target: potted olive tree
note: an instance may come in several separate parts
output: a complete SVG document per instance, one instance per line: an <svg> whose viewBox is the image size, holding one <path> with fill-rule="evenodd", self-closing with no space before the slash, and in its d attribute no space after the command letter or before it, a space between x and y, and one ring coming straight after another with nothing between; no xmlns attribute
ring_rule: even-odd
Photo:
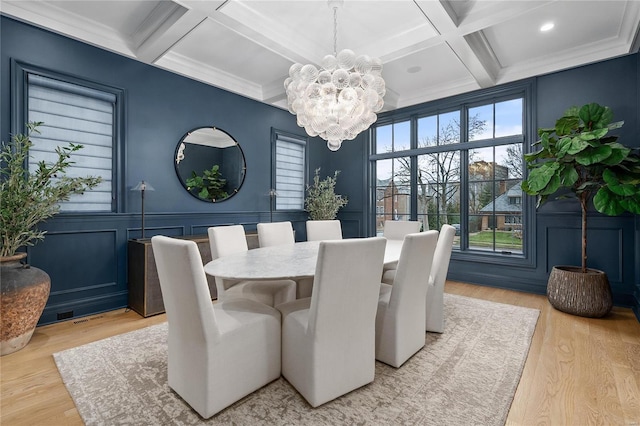
<svg viewBox="0 0 640 426"><path fill-rule="evenodd" d="M305 200L305 209L309 214L310 220L335 220L339 209L348 203L348 199L341 195L335 193L335 186L337 182L337 177L340 172L335 171L333 176L327 176L324 180L320 180L319 172L320 168L316 169L312 185L307 187L307 196Z"/></svg>
<svg viewBox="0 0 640 426"><path fill-rule="evenodd" d="M555 308L568 313L589 317L602 317L612 309L611 291L605 272L587 267L587 212L591 201L598 212L614 217L625 212L640 214L640 156L636 148L629 148L617 142L618 137L608 133L622 126L624 122L612 122L613 114L610 108L596 103L590 103L579 108L571 107L557 120L554 128L538 129L540 140L535 143L540 149L524 156L529 172L527 179L522 182L522 189L528 194L538 196L538 207L548 200L550 196L562 189L567 190L560 197L574 197L580 204L582 216L581 236L581 266L555 266L550 275L547 290L549 301Z"/></svg>
<svg viewBox="0 0 640 426"><path fill-rule="evenodd" d="M71 144L56 149L57 158L53 163L39 162L34 171L29 171L28 165L29 151L32 145L30 137L42 123L38 122L27 123L27 133L14 135L11 143L3 143L0 152L0 265L2 269L1 305L0 316L0 355L5 355L21 349L29 342L49 296L50 284L49 276L45 272L20 262L26 257L26 253L19 250L44 239L45 231L37 229L37 225L59 212L59 202L66 200L73 194L78 194L96 186L102 179L98 177L69 177L65 175L66 169L73 163L70 158L72 153L81 149L83 145Z"/></svg>

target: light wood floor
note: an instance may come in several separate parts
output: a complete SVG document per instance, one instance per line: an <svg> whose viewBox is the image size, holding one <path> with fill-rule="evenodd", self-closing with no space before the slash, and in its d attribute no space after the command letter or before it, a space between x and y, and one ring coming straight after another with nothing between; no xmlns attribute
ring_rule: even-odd
<svg viewBox="0 0 640 426"><path fill-rule="evenodd" d="M640 425L640 325L630 309L616 308L606 319L589 319L573 316L554 310L543 296L453 282L447 282L446 292L482 299L539 309L541 312L528 357L507 421L507 425ZM5 425L82 425L81 420L56 368L52 354L62 350L165 321L165 314L144 319L134 312L121 310L37 328L29 345L20 351L0 358L1 392L0 424Z"/></svg>

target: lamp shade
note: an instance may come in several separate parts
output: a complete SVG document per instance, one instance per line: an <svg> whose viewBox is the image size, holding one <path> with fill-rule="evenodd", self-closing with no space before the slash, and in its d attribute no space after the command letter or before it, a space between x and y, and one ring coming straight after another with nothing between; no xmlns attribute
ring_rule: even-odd
<svg viewBox="0 0 640 426"><path fill-rule="evenodd" d="M155 189L149 184L144 181L139 181L132 189L131 187L131 191L154 191Z"/></svg>

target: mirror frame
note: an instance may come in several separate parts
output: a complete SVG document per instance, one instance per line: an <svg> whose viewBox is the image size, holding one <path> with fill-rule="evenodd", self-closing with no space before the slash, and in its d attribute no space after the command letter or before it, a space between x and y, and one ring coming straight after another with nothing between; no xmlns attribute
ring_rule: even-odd
<svg viewBox="0 0 640 426"><path fill-rule="evenodd" d="M192 129L184 134L180 139L176 147L173 158L174 167L179 181L188 193L199 200L212 203L218 203L228 200L238 193L244 182L246 175L246 159L243 151L240 145L229 133L224 130L214 126L201 126ZM202 129L209 129L223 133L231 141L233 141L233 144L226 147L220 148L213 146L208 147L202 144L202 148L221 149L225 149L234 147L238 149L240 158L242 162L240 169L239 185L228 192L228 196L221 199L209 199L200 197L194 190L190 190L186 183L186 179L181 172L179 167L180 163L184 158L185 140L190 134Z"/></svg>

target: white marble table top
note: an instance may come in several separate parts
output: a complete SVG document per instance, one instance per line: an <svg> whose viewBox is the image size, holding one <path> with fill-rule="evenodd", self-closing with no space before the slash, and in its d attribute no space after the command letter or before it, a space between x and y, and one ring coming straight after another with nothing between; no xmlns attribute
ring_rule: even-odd
<svg viewBox="0 0 640 426"><path fill-rule="evenodd" d="M226 279L259 280L289 279L314 276L319 245L319 240L310 242L302 242L291 245L274 246L254 249L241 253L222 257L207 263L204 268L208 275ZM399 258L402 245L402 240L387 240L384 264L396 262Z"/></svg>

